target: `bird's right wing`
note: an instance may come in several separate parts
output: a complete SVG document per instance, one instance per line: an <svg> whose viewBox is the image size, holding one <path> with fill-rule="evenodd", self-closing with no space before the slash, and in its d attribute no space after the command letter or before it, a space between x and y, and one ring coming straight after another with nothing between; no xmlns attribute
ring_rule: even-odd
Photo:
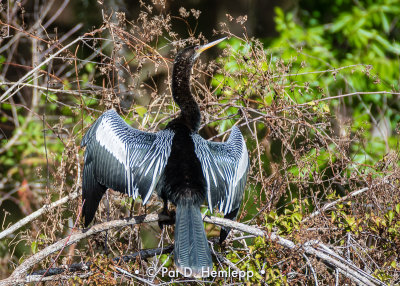
<svg viewBox="0 0 400 286"><path fill-rule="evenodd" d="M89 224L93 218L102 196L107 188L111 188L122 193L126 193L134 198L141 194L144 204L148 201L162 174L171 151L172 141L174 133L168 130L163 130L156 133L150 133L141 131L131 127L113 110L109 110L99 117L99 118L91 127L85 135L80 146L86 146L84 161L83 182L82 186L83 198L85 200L84 207L85 225Z"/></svg>
<svg viewBox="0 0 400 286"><path fill-rule="evenodd" d="M195 152L202 165L203 174L207 184L207 196L210 212L217 204L220 210L226 215L237 213L240 206L247 178L247 174L249 166L249 157L244 139L239 129L235 125L228 140L225 143L205 141L199 134L193 134L192 138L195 144Z"/></svg>

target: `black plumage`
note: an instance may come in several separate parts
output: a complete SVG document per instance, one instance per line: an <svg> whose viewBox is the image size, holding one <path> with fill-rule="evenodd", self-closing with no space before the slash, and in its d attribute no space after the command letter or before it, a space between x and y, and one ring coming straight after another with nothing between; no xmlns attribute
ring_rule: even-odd
<svg viewBox="0 0 400 286"><path fill-rule="evenodd" d="M86 227L92 221L101 199L108 187L134 197L141 196L145 205L155 189L167 207L167 201L172 202L176 207L175 246L174 250L175 264L181 272L195 276L204 276L212 266L212 259L204 228L200 211L201 205L206 199L211 212L217 206L229 219L235 219L239 210L247 177L248 167L248 155L244 139L237 127L233 127L228 141L224 143L206 141L198 134L201 118L200 110L190 91L190 77L192 66L200 53L224 39L220 39L207 45L188 47L179 52L175 59L172 78L172 95L181 110L180 115L169 123L165 129L153 134L137 130L129 126L112 110L105 112L92 126L83 138L81 146L86 146L83 179L83 213ZM223 241L229 233L229 229L221 229L220 241Z"/></svg>

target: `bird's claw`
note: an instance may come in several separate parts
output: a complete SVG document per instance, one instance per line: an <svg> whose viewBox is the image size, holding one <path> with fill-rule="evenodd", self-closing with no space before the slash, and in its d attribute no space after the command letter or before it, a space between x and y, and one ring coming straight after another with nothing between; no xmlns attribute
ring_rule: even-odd
<svg viewBox="0 0 400 286"><path fill-rule="evenodd" d="M175 211L171 211L167 210L164 209L160 214L161 215L167 216L170 218L162 221L158 221L158 226L159 224L160 229L163 229L163 226L166 225L173 225L175 222L175 218L176 214Z"/></svg>

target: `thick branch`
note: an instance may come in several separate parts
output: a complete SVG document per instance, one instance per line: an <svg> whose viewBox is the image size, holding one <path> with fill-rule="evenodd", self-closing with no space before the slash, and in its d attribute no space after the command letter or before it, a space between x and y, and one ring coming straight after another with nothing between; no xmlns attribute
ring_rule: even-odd
<svg viewBox="0 0 400 286"><path fill-rule="evenodd" d="M112 261L118 264L123 263L121 262L127 263L134 260L138 257L141 259L145 259L153 257L158 255L170 253L174 250L174 245L171 244L165 247L161 247L150 249L145 249L135 252L131 254L125 255L118 257L112 259ZM41 276L46 273L45 277L50 276L57 275L61 274L65 272L70 272L85 271L89 269L91 265L91 262L84 263L75 263L68 265L63 265L63 266L35 271L26 277L32 277L40 275Z"/></svg>
<svg viewBox="0 0 400 286"><path fill-rule="evenodd" d="M46 212L47 211L65 203L70 200L77 198L80 194L78 191L74 191L76 192L71 193L67 196L64 197L57 201L47 205L45 205L41 208L22 219L8 228L1 232L0 233L0 240L7 236L11 234L20 228L29 223Z"/></svg>

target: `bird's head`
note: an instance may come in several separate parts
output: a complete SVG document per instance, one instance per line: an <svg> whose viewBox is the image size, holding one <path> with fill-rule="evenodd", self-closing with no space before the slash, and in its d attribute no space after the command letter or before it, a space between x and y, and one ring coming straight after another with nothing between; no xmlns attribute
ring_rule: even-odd
<svg viewBox="0 0 400 286"><path fill-rule="evenodd" d="M207 44L203 45L191 46L187 47L179 52L175 58L175 63L177 63L189 65L193 65L193 64L198 57L199 57L201 53L210 48L216 45L226 39L226 37L219 39Z"/></svg>

